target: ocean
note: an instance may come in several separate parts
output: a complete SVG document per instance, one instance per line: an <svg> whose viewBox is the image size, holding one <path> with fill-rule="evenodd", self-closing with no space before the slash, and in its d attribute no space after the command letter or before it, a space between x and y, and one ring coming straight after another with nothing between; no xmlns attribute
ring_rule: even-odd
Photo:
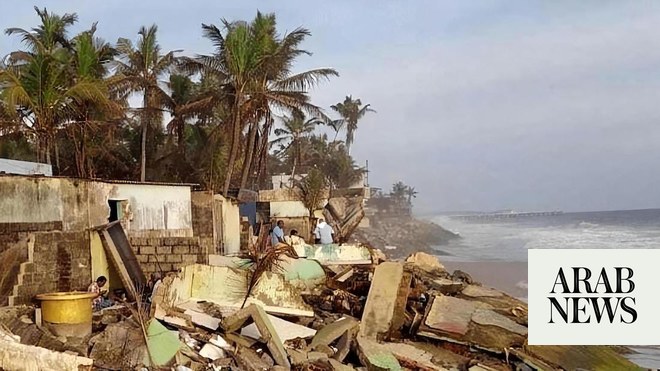
<svg viewBox="0 0 660 371"><path fill-rule="evenodd" d="M559 215L523 217L506 219L471 221L458 220L447 216L434 216L432 221L456 233L462 237L443 245L435 246L440 259L449 268L466 270L483 282L525 300L527 290L526 277L527 248L660 248L660 209L564 213ZM660 369L660 346L648 346L646 347L629 347L635 352L628 355L629 359L641 367L652 369Z"/></svg>
<svg viewBox="0 0 660 371"><path fill-rule="evenodd" d="M454 240L445 245L435 247L444 260L475 261L527 261L527 249L532 248L660 248L660 208L640 210L607 211L595 212L575 212L546 216L535 216L483 221L467 221L455 219L448 216L438 216L431 218L434 222L452 231L460 234L462 238Z"/></svg>

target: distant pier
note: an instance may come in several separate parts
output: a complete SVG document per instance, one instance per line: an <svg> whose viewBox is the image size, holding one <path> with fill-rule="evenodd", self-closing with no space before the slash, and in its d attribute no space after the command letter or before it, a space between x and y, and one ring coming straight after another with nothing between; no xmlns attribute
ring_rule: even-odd
<svg viewBox="0 0 660 371"><path fill-rule="evenodd" d="M463 215L454 215L450 217L453 219L464 220L468 221L473 220L491 220L502 219L521 218L528 217L551 216L559 215L563 214L563 211L542 211L540 212L513 212L491 213L483 213Z"/></svg>

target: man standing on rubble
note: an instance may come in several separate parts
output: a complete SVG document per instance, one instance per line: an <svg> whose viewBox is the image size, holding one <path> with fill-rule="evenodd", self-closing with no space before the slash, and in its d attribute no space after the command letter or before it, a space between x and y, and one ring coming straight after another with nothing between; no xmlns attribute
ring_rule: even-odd
<svg viewBox="0 0 660 371"><path fill-rule="evenodd" d="M322 219L319 219L318 223L314 231L314 235L319 239L320 244L324 245L328 244L332 244L334 241L334 232L333 228Z"/></svg>
<svg viewBox="0 0 660 371"><path fill-rule="evenodd" d="M274 228L273 227L271 238L271 242L273 247L277 246L280 243L284 243L284 222L281 220L279 220Z"/></svg>

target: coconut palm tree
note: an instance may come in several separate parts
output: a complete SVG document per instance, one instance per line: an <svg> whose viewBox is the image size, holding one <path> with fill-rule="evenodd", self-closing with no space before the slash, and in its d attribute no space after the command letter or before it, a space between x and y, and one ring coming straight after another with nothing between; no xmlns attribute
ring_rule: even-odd
<svg viewBox="0 0 660 371"><path fill-rule="evenodd" d="M260 160L259 169L266 164L268 145L268 137L273 121L273 108L287 113L304 112L317 117L323 114L320 108L310 103L308 90L319 82L337 74L336 70L324 68L294 74L290 71L297 56L310 53L298 48L300 44L310 33L305 29L299 28L281 37L277 35L275 18L274 14L264 15L260 11L252 22L230 22L222 20L224 31L214 25L203 25L204 36L212 41L216 51L211 55L205 55L192 59L187 59L184 64L188 72L200 72L204 75L212 77L218 84L218 92L224 96L216 98L216 102L224 101L228 103L230 115L227 126L230 133L230 151L223 193L227 194L238 159L242 131L247 127L248 135L240 187L245 187L252 168L255 149Z"/></svg>
<svg viewBox="0 0 660 371"><path fill-rule="evenodd" d="M397 183L393 184L392 189L390 193L390 197L397 199L404 200L406 196L408 186L406 186L403 182L399 181Z"/></svg>
<svg viewBox="0 0 660 371"><path fill-rule="evenodd" d="M354 135L357 128L358 122L367 112L377 112L370 108L370 104L362 105L361 99L353 99L352 96L346 96L344 101L331 106L331 109L338 113L341 117L341 120L336 120L331 123L337 133L345 126L347 134L346 135L346 147L348 152L350 153L350 148L354 140Z"/></svg>
<svg viewBox="0 0 660 371"><path fill-rule="evenodd" d="M323 122L315 118L311 118L306 121L302 115L295 115L292 117L284 117L283 122L283 128L279 128L275 129L274 134L279 137L270 143L273 145L281 145L282 147L281 154L289 154L293 159L293 164L291 174L291 178L293 181L295 174L296 166L301 163L302 158L301 143L302 138L306 137L314 131L317 125L321 124Z"/></svg>
<svg viewBox="0 0 660 371"><path fill-rule="evenodd" d="M37 150L37 160L51 163L51 155L56 134L61 125L76 116L81 106L91 103L103 105L107 103L108 96L106 86L102 81L84 78L72 78L71 43L66 37L66 28L76 22L77 16L73 14L57 15L35 8L43 23L31 31L12 27L5 32L10 35L20 35L28 50L11 53L7 58L5 67L0 71L0 84L3 88L0 97L4 103L6 113L33 135L36 140ZM59 172L59 158L57 148L55 146L56 164Z"/></svg>
<svg viewBox="0 0 660 371"><path fill-rule="evenodd" d="M163 54L157 39L157 26L153 25L147 28L143 26L138 33L139 37L135 47L130 40L121 37L117 42L116 47L120 57L117 61L117 77L121 78L125 84L126 91L142 93L143 101L140 111L141 133L140 181L145 181L146 177L147 147L147 138L149 129L154 130L161 130L160 123L162 119L162 113L165 108L173 105L172 99L168 94L165 87L166 83L162 81L169 73L176 61L175 55L177 51L173 51Z"/></svg>

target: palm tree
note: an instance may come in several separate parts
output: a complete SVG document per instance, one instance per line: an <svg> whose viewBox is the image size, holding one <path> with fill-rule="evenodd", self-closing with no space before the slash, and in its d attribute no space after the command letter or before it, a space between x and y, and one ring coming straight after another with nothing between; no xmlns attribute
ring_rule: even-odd
<svg viewBox="0 0 660 371"><path fill-rule="evenodd" d="M293 160L293 164L291 174L291 180L293 181L295 174L296 166L301 163L302 158L301 143L301 139L312 133L321 121L315 118L304 120L304 117L300 115L295 115L292 117L285 117L283 120L283 128L279 128L275 129L274 134L279 137L270 143L273 145L282 145L281 153L289 153Z"/></svg>
<svg viewBox="0 0 660 371"><path fill-rule="evenodd" d="M85 81L93 83L101 89L105 99L85 102L77 108L76 113L68 128L67 133L73 142L76 171L76 176L84 178L93 173L93 163L87 153L89 142L89 135L99 130L102 122L106 122L124 113L121 105L109 97L114 87L115 79L111 78L106 79L109 64L116 55L116 51L110 44L95 36L96 28L95 22L90 29L82 32L71 41L72 53L72 78L76 81Z"/></svg>
<svg viewBox="0 0 660 371"><path fill-rule="evenodd" d="M56 133L60 126L78 113L78 108L88 103L105 104L108 96L106 87L101 81L84 78L71 78L71 43L66 37L66 28L77 20L76 14L67 14L60 16L35 8L43 23L31 31L15 28L5 30L8 35L19 34L29 50L14 52L7 59L7 64L0 72L0 84L3 88L0 97L4 103L7 113L34 135L37 146L37 160L51 163L51 154ZM57 168L59 172L59 157L56 149Z"/></svg>
<svg viewBox="0 0 660 371"><path fill-rule="evenodd" d="M230 186L238 158L242 132L248 126L248 136L241 180L241 188L245 186L253 165L254 150L257 150L260 161L259 168L265 165L267 157L268 137L273 121L272 108L278 109L288 113L303 112L319 117L323 114L320 109L309 102L308 90L322 80L339 74L333 69L323 68L295 74L291 74L291 68L297 56L309 53L299 49L299 45L310 32L305 29L300 28L282 37L277 36L275 18L274 14L264 15L260 11L252 22L229 22L223 19L224 33L216 25L203 25L204 36L211 40L215 48L214 54L200 56L194 59L187 59L184 64L189 72L200 72L204 75L212 77L218 84L218 92L225 96L214 98L218 103L224 100L229 106L230 151L223 191L225 195ZM258 137L261 142L258 146Z"/></svg>
<svg viewBox="0 0 660 371"><path fill-rule="evenodd" d="M399 181L397 183L393 184L392 189L390 193L390 197L401 200L405 199L408 187L403 182Z"/></svg>
<svg viewBox="0 0 660 371"><path fill-rule="evenodd" d="M418 193L415 189L415 187L407 186L405 192L406 195L408 199L408 203L411 204L412 204L412 199L416 197Z"/></svg>
<svg viewBox="0 0 660 371"><path fill-rule="evenodd" d="M354 140L354 134L357 129L358 121L368 112L377 112L370 108L370 104L362 105L361 99L353 99L352 96L346 96L344 101L331 106L332 109L340 115L342 119L333 121L333 127L338 132L345 124L347 133L346 138L346 147L348 152L350 153L350 148Z"/></svg>
<svg viewBox="0 0 660 371"><path fill-rule="evenodd" d="M163 110L173 105L172 99L167 93L161 79L165 77L176 62L175 51L171 51L165 54L161 54L161 49L156 37L157 25L153 25L148 28L143 26L138 33L139 37L135 47L130 40L121 37L117 42L117 50L121 56L117 63L117 75L125 82L127 91L142 93L143 99L140 121L141 126L140 181L145 181L146 177L147 139L149 127L160 130L160 122Z"/></svg>

